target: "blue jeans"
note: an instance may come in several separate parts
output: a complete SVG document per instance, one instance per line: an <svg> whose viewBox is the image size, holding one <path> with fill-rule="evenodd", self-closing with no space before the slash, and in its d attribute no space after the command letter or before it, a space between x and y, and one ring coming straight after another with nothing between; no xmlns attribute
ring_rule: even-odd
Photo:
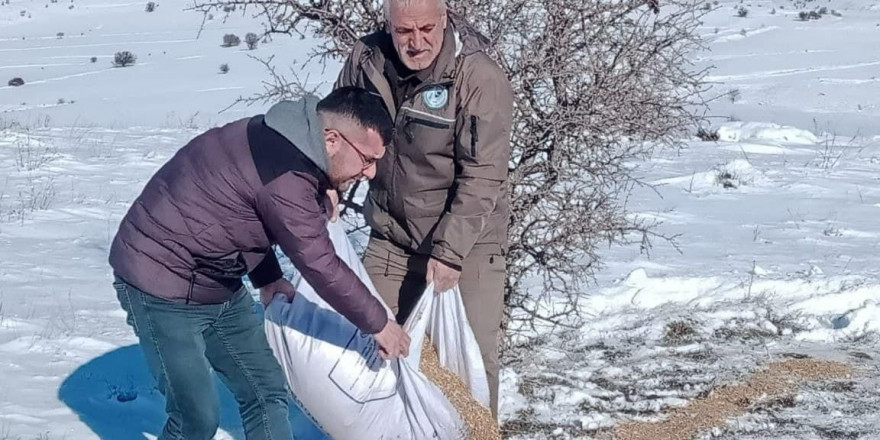
<svg viewBox="0 0 880 440"><path fill-rule="evenodd" d="M114 284L122 308L127 312L127 321L133 328L138 337L150 370L166 400L167 420L159 440L207 440L213 438L219 426L220 403L211 372L212 367L236 397L247 439L290 440L292 436L288 413L288 395L285 377L266 340L262 320L253 310L254 301L244 287L227 302L214 305L189 305L165 300L142 291L117 278Z"/></svg>

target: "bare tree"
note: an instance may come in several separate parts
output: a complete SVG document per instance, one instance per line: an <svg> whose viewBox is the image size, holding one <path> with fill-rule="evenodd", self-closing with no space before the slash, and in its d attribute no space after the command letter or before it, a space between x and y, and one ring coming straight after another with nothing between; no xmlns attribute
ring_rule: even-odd
<svg viewBox="0 0 880 440"><path fill-rule="evenodd" d="M657 2L641 0L450 0L450 10L466 18L492 41L490 54L508 75L516 97L510 168L511 211L506 324L509 332L530 329L542 322L553 325L577 325L579 303L599 264L598 249L604 244L636 241L647 251L655 234L654 223L628 215L627 198L638 181L633 164L649 156L656 147L675 147L694 129L706 110L704 72L694 68L687 56L702 47L697 31L703 13L696 0L668 0L658 7ZM322 38L308 62L344 58L359 37L381 28L383 19L380 0L196 0L195 9L207 12L234 5L250 9L263 17L267 34L316 35ZM290 92L278 80L260 98L271 101ZM358 207L350 195L346 206Z"/></svg>

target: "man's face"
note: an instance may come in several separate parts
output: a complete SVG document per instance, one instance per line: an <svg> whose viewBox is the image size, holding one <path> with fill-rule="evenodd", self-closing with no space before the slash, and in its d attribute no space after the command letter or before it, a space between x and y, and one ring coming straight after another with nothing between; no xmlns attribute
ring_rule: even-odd
<svg viewBox="0 0 880 440"><path fill-rule="evenodd" d="M388 27L397 53L405 66L412 70L422 70L429 67L437 57L442 47L444 34L447 23L447 17L435 0L422 0L405 5L395 2L391 6Z"/></svg>
<svg viewBox="0 0 880 440"><path fill-rule="evenodd" d="M355 125L342 127L326 127L324 132L329 164L328 176L332 185L337 189L341 191L347 190L355 181L374 178L376 173L376 162L385 154L385 147L380 136L376 130L366 129Z"/></svg>

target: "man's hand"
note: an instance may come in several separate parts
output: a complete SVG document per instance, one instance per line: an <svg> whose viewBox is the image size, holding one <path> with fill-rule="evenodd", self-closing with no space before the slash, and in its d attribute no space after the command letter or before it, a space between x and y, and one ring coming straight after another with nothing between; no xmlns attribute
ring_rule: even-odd
<svg viewBox="0 0 880 440"><path fill-rule="evenodd" d="M458 283L461 273L460 271L432 257L428 262L426 282L434 284L434 292L437 294L450 290Z"/></svg>
<svg viewBox="0 0 880 440"><path fill-rule="evenodd" d="M330 219L331 222L336 222L339 217L339 194L337 190L333 189L327 189L327 196L330 198L333 208Z"/></svg>
<svg viewBox="0 0 880 440"><path fill-rule="evenodd" d="M264 306L267 306L273 299L276 293L284 293L287 297L288 301L292 301L296 293L294 287L289 281L282 277L282 278L260 288L260 299Z"/></svg>
<svg viewBox="0 0 880 440"><path fill-rule="evenodd" d="M380 332L373 335L380 348L380 355L387 360L391 360L401 356L405 357L409 354L410 338L402 328L402 327L392 320L389 320L384 328Z"/></svg>

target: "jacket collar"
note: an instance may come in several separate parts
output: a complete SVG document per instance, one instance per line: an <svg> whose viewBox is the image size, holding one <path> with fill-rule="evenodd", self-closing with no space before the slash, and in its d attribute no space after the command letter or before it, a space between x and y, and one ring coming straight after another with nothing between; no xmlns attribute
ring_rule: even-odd
<svg viewBox="0 0 880 440"><path fill-rule="evenodd" d="M296 145L272 128L266 125L264 115L259 115L250 119L247 125L247 139L256 168L260 178L264 185L269 183L284 173L291 171L306 174L313 177L317 182L319 188L330 188L330 182L326 173Z"/></svg>

